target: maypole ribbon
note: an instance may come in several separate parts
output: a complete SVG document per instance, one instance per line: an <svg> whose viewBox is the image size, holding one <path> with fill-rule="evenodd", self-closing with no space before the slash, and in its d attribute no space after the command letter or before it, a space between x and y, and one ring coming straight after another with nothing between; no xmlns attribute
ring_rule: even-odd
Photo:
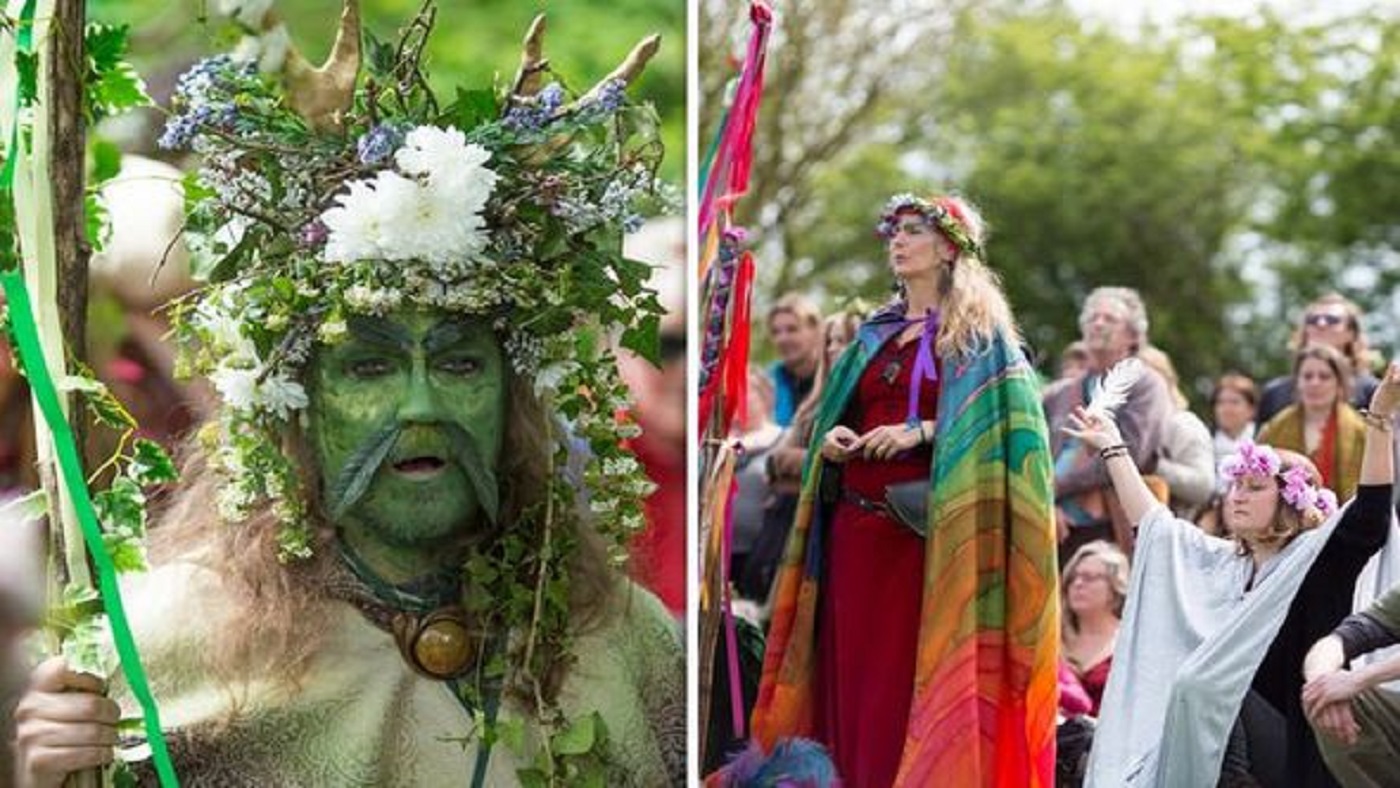
<svg viewBox="0 0 1400 788"><path fill-rule="evenodd" d="M10 133L3 166L0 170L0 194L7 194L12 187L15 175L18 157L17 152L19 141L19 127L20 91L16 85L13 112L14 121ZM26 0L15 26L15 32L18 51L28 54L33 52L33 31L37 0Z"/></svg>
<svg viewBox="0 0 1400 788"><path fill-rule="evenodd" d="M97 572L98 585L111 626L114 642L131 691L140 706L156 772L162 788L175 788L179 785L160 725L158 710L144 673L122 602L114 563L106 547L87 486L75 440L63 411L55 384L46 366L27 289L19 272L0 273L0 284L8 301L12 333L34 397L54 438L55 450L67 490L76 512L83 535Z"/></svg>
<svg viewBox="0 0 1400 788"><path fill-rule="evenodd" d="M699 235L704 236L716 218L716 207L726 212L747 190L752 159L752 140L762 95L767 42L772 22L772 10L766 2L756 1L750 5L750 18L754 25L732 106L725 114L719 140L712 158L713 164L708 168L699 207ZM721 181L727 183L724 194L716 195Z"/></svg>

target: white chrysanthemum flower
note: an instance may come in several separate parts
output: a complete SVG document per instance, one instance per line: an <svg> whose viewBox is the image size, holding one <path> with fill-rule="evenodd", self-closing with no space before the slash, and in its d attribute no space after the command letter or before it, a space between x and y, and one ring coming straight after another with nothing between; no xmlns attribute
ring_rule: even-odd
<svg viewBox="0 0 1400 788"><path fill-rule="evenodd" d="M336 205L323 212L320 217L329 233L322 258L328 262L352 263L362 260L380 259L382 255L383 218L386 213L375 187L377 181L359 180L348 183L349 191L336 197Z"/></svg>
<svg viewBox="0 0 1400 788"><path fill-rule="evenodd" d="M233 368L225 366L215 371L209 378L228 407L238 410L267 412L285 420L295 411L306 407L309 401L302 385L287 377L285 373L272 374L259 383L260 369Z"/></svg>
<svg viewBox="0 0 1400 788"><path fill-rule="evenodd" d="M220 368L210 375L210 380L225 403L231 408L241 410L252 410L257 402L257 378L259 373L257 369L234 368L225 366Z"/></svg>
<svg viewBox="0 0 1400 788"><path fill-rule="evenodd" d="M348 192L337 197L336 205L320 215L329 232L323 258L328 262L348 263L363 260L420 260L439 268L470 261L484 250L489 240L482 215L499 176L484 166L491 154L479 145L467 145L461 130L421 126L410 132L395 156L397 166L412 179L392 170L379 171L374 179L350 182Z"/></svg>

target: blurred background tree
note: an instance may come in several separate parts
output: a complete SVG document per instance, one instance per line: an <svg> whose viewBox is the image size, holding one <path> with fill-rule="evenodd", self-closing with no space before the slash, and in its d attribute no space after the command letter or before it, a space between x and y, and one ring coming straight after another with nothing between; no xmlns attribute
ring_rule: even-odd
<svg viewBox="0 0 1400 788"><path fill-rule="evenodd" d="M754 230L761 271L760 316L767 301L788 289L809 292L834 309L854 295L883 300L890 287L882 246L871 231L879 208L892 192L953 189L978 202L991 222L990 263L1001 272L1021 324L1048 373L1061 348L1079 335L1075 322L1081 298L1094 286L1117 283L1141 289L1152 313L1152 340L1172 354L1199 405L1212 377L1232 367L1266 378L1286 369L1286 340L1308 299L1337 289L1368 309L1366 332L1389 354L1400 348L1400 17L1391 4L1308 22L1258 9L1243 15L1183 17L1165 25L1112 26L1061 1L958 3L793 0L779 4L756 154L753 189L739 219ZM712 136L743 28L742 6L720 0L701 0L701 142Z"/></svg>
<svg viewBox="0 0 1400 788"><path fill-rule="evenodd" d="M495 78L510 80L519 62L521 40L532 17L543 10L550 17L545 50L555 68L577 89L586 89L613 69L636 42L650 33L662 34L662 48L639 81L636 94L655 104L662 118L662 133L667 151L662 173L669 182L681 186L685 171L685 128L686 0L536 0L475 0L469 3L439 2L435 31L429 47L429 73L435 89L448 96L455 85L486 86ZM88 0L90 19L132 26L132 59L150 84L150 92L159 105L167 105L177 75L199 58L233 48L237 37L226 35L222 21L214 17L214 0ZM287 22L293 40L312 62L320 62L328 52L342 4L340 0L277 0L275 7ZM365 27L381 39L394 40L397 30L414 16L423 0L360 0ZM144 124L111 131L130 150L151 154L164 116L154 111L143 118Z"/></svg>

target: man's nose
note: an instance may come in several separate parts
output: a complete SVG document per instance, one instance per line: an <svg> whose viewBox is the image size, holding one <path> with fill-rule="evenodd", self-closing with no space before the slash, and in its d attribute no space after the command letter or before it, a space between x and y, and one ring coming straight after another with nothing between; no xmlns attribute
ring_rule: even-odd
<svg viewBox="0 0 1400 788"><path fill-rule="evenodd" d="M420 355L414 358L407 386L399 411L399 420L404 423L423 423L440 421L442 417L442 408L437 394L431 382L426 359Z"/></svg>

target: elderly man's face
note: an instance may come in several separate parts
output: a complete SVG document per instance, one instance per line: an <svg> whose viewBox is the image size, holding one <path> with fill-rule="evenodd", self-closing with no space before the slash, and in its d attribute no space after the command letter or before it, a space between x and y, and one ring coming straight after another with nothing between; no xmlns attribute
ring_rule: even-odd
<svg viewBox="0 0 1400 788"><path fill-rule="evenodd" d="M385 317L351 317L347 340L321 350L309 371L309 440L319 468L324 511L338 527L353 523L391 547L417 547L454 541L473 528L483 528L498 490L495 475L503 439L506 408L506 373L501 345L487 322L433 311L400 311Z"/></svg>
<svg viewBox="0 0 1400 788"><path fill-rule="evenodd" d="M793 313L785 311L773 315L769 322L769 332L770 338L781 360L786 366L793 367L815 359L822 338L820 325L816 325L806 322Z"/></svg>
<svg viewBox="0 0 1400 788"><path fill-rule="evenodd" d="M1131 325L1128 307L1116 298L1094 298L1086 304L1080 316L1081 336L1090 353L1098 357L1115 359L1127 356L1137 338Z"/></svg>

